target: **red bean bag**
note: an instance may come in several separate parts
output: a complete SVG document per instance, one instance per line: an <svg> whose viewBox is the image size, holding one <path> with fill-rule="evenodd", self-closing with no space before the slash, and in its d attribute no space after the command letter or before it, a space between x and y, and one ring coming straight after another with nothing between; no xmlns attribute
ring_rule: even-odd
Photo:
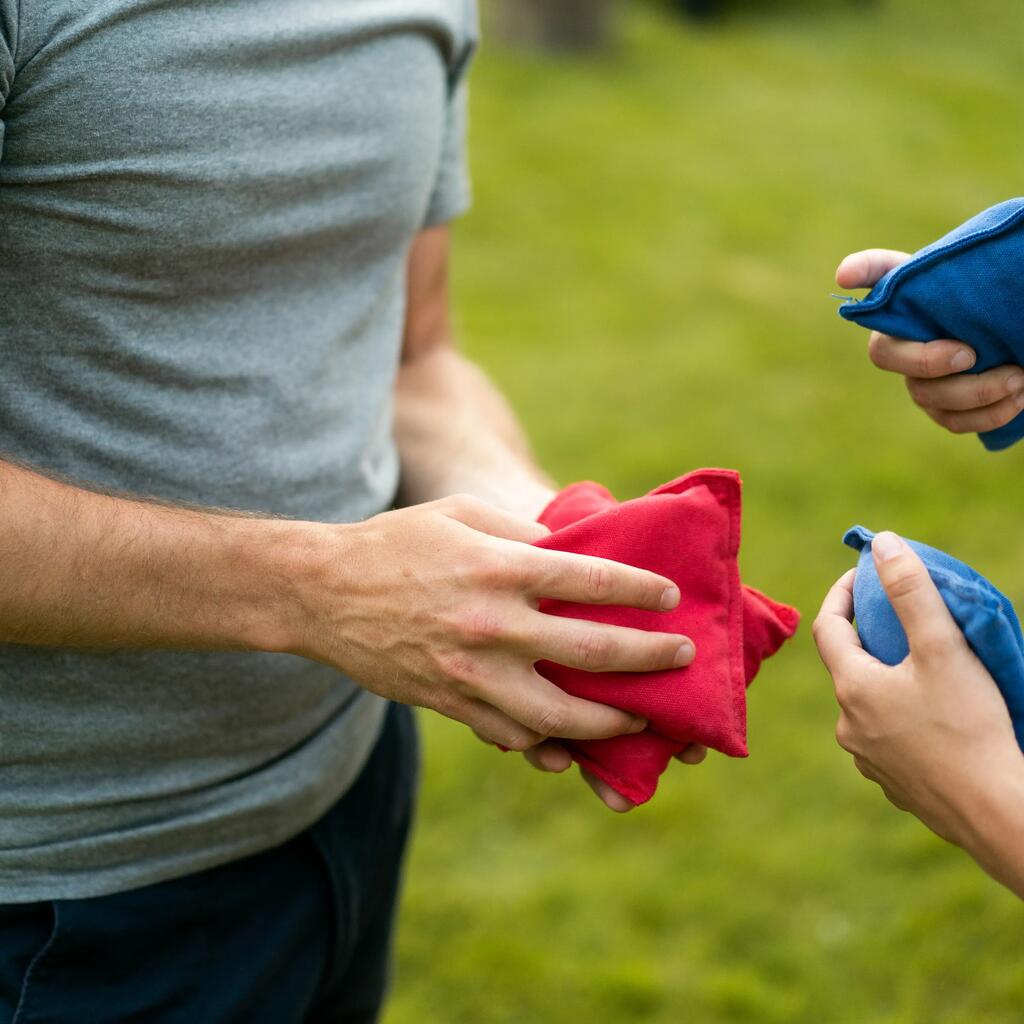
<svg viewBox="0 0 1024 1024"><path fill-rule="evenodd" d="M741 485L737 472L712 468L693 472L663 485L643 497L619 504L606 488L592 482L574 483L559 493L539 517L552 533L536 543L539 547L594 555L650 570L670 578L680 587L681 603L669 613L543 600L542 612L662 632L678 632L694 639L696 660L686 668L647 673L592 673L542 661L537 670L572 695L628 710L649 720L645 732L605 740L568 743L574 759L636 805L650 800L673 756L695 742L736 757L747 757L745 692L763 660L772 655L797 628L799 612L741 584L737 564L740 537Z"/></svg>

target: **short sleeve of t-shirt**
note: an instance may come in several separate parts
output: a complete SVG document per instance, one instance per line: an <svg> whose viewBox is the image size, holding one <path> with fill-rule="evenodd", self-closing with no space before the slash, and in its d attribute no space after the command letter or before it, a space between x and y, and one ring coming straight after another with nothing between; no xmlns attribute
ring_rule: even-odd
<svg viewBox="0 0 1024 1024"><path fill-rule="evenodd" d="M437 175L425 217L423 227L429 227L445 223L466 212L472 199L467 149L468 109L468 70L477 41L475 4L468 5L467 28L462 51L458 56L451 77L445 117L445 129Z"/></svg>
<svg viewBox="0 0 1024 1024"><path fill-rule="evenodd" d="M13 84L15 68L15 55L18 25L16 0L0 0L0 158L2 158L4 135L3 113L7 97Z"/></svg>

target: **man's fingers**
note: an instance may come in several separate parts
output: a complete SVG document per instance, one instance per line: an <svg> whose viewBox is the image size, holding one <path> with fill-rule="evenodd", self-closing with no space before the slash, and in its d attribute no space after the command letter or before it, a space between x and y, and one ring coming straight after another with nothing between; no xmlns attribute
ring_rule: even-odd
<svg viewBox="0 0 1024 1024"><path fill-rule="evenodd" d="M869 359L880 369L919 379L933 379L963 372L971 368L977 359L974 350L960 341L945 339L923 342L903 340L873 331L869 337L868 348Z"/></svg>
<svg viewBox="0 0 1024 1024"><path fill-rule="evenodd" d="M481 679L475 688L477 696L488 702L528 730L544 738L551 737L569 739L599 739L643 731L647 724L643 718L606 705L571 696L532 669L521 672L514 671L504 678Z"/></svg>
<svg viewBox="0 0 1024 1024"><path fill-rule="evenodd" d="M1015 397L1020 401L1015 407L1018 411L1024 403L1024 369L1018 366L1006 365L978 374L953 375L930 380L908 377L906 381L907 388L913 399L919 406L938 411L966 411L983 410L1006 398Z"/></svg>
<svg viewBox="0 0 1024 1024"><path fill-rule="evenodd" d="M554 740L547 740L524 752L524 756L531 765L541 771L553 773L560 773L565 771L572 765L572 755L566 746Z"/></svg>
<svg viewBox="0 0 1024 1024"><path fill-rule="evenodd" d="M833 678L846 674L850 667L868 661L875 663L864 650L852 624L853 612L853 586L856 570L851 569L838 580L828 592L812 627L813 637L822 661Z"/></svg>
<svg viewBox="0 0 1024 1024"><path fill-rule="evenodd" d="M669 579L654 573L603 558L536 548L527 590L534 598L552 598L577 603L631 607L649 610L670 610L678 605L680 598L678 587Z"/></svg>
<svg viewBox="0 0 1024 1024"><path fill-rule="evenodd" d="M927 658L946 657L964 644L963 637L921 559L902 538L892 532L885 531L876 535L872 542L872 552L880 580L907 636L910 649L915 657Z"/></svg>
<svg viewBox="0 0 1024 1024"><path fill-rule="evenodd" d="M679 761L685 764L692 765L698 765L706 759L708 751L707 747L699 744L691 744L675 756Z"/></svg>
<svg viewBox="0 0 1024 1024"><path fill-rule="evenodd" d="M530 612L524 620L521 636L517 639L530 653L534 660L541 659L592 672L646 672L685 667L693 661L695 654L694 644L689 638L676 634L652 632L625 627L546 615L538 612Z"/></svg>
<svg viewBox="0 0 1024 1024"><path fill-rule="evenodd" d="M871 287L890 270L909 259L909 254L901 251L882 249L869 249L850 254L842 260L836 272L836 282L840 287L850 289Z"/></svg>
<svg viewBox="0 0 1024 1024"><path fill-rule="evenodd" d="M460 494L444 499L438 503L448 516L478 531L499 538L530 544L550 534L548 528L531 520L515 515L487 502L469 495Z"/></svg>
<svg viewBox="0 0 1024 1024"><path fill-rule="evenodd" d="M496 743L485 735L475 729L471 729L478 740L485 744L485 745L494 746Z"/></svg>
<svg viewBox="0 0 1024 1024"><path fill-rule="evenodd" d="M467 698L431 707L438 713L468 726L481 741L502 746L509 750L524 751L541 742L545 737L527 728L514 718L483 701Z"/></svg>
<svg viewBox="0 0 1024 1024"><path fill-rule="evenodd" d="M634 809L635 805L602 780L585 769L581 768L581 775L597 796L611 810L617 813L625 813Z"/></svg>
<svg viewBox="0 0 1024 1024"><path fill-rule="evenodd" d="M937 423L954 434L981 433L997 429L1014 420L1024 409L1024 395L1011 395L987 407L964 412L953 412L935 409L923 406L923 411Z"/></svg>

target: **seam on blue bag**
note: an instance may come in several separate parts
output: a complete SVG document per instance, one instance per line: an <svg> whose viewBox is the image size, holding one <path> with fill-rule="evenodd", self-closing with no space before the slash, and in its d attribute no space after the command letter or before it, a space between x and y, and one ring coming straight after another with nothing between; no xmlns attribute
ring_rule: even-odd
<svg viewBox="0 0 1024 1024"><path fill-rule="evenodd" d="M888 300L896 282L910 276L915 272L924 268L947 253L961 250L1009 230L1018 221L1024 218L1024 204L1013 211L1003 220L996 224L957 239L917 257L913 257L893 270L882 282L878 294L841 306L840 310L849 307L858 313L876 309Z"/></svg>
<svg viewBox="0 0 1024 1024"><path fill-rule="evenodd" d="M963 600L970 601L981 606L987 611L995 613L1006 619L1005 613L1001 602L994 597L988 590L976 583L951 574L946 570L939 568L933 569L926 567L935 584L942 584Z"/></svg>

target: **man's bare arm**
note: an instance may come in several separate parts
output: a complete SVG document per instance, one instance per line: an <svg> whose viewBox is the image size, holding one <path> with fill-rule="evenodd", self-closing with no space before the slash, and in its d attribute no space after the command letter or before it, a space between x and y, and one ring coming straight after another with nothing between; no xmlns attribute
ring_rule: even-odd
<svg viewBox="0 0 1024 1024"><path fill-rule="evenodd" d="M8 461L0 461L0 642L93 648L140 647L281 650L297 632L301 609L289 582L303 575L301 563L310 546L309 524L191 510L99 493L50 478Z"/></svg>
<svg viewBox="0 0 1024 1024"><path fill-rule="evenodd" d="M401 500L408 505L456 493L468 493L531 519L538 515L554 493L552 483L535 463L524 433L509 404L478 366L458 353L450 326L448 282L449 240L447 226L424 230L414 243L408 260L407 315L402 361L396 388L396 435L402 457L403 475Z"/></svg>

